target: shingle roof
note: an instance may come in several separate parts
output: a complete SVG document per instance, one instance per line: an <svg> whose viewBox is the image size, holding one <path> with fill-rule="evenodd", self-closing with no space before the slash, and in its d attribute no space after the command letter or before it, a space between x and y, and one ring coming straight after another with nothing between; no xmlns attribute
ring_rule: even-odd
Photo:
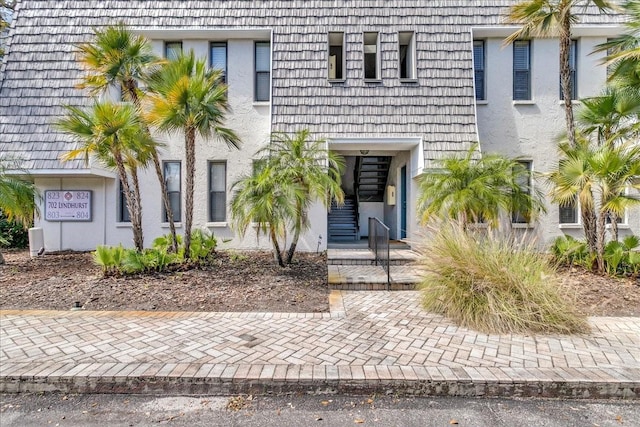
<svg viewBox="0 0 640 427"><path fill-rule="evenodd" d="M22 0L18 8L0 90L0 152L15 152L23 158L25 169L72 168L84 167L82 161L59 163L58 156L72 147L69 137L56 131L50 124L62 113L61 104L82 105L89 99L75 86L82 74L75 60L74 44L90 40L93 28L121 22L136 28L273 28L272 120L273 130L290 131L304 128L328 138L423 136L425 143L425 158L430 160L442 153L465 149L476 137L470 27L499 25L506 7L514 0L397 0L393 2L366 0L336 1L306 0L282 1L93 1L48 1ZM397 77L396 32L400 30L416 30L418 83L401 83ZM326 35L329 30L346 31L346 83L329 83L326 78ZM382 83L371 84L363 81L361 31L378 31L382 50ZM581 23L602 23L611 21L592 8L584 12Z"/></svg>

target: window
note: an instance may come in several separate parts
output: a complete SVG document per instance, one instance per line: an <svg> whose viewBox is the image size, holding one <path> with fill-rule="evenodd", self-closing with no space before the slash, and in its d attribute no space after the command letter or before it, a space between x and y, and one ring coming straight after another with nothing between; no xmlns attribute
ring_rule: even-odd
<svg viewBox="0 0 640 427"><path fill-rule="evenodd" d="M530 88L531 84L530 67L530 41L515 41L513 45L513 100L531 100L531 92Z"/></svg>
<svg viewBox="0 0 640 427"><path fill-rule="evenodd" d="M485 42L481 40L475 40L473 44L474 77L475 81L475 96L476 100L485 100Z"/></svg>
<svg viewBox="0 0 640 427"><path fill-rule="evenodd" d="M117 222L131 222L124 188L121 181L118 181L118 189Z"/></svg>
<svg viewBox="0 0 640 427"><path fill-rule="evenodd" d="M573 100L577 99L577 86L576 81L577 59L577 40L572 40L570 45L569 56L570 78L570 85L571 99ZM564 99L562 91L562 85L560 80L560 100Z"/></svg>
<svg viewBox="0 0 640 427"><path fill-rule="evenodd" d="M343 80L345 77L345 68L344 41L344 33L340 32L328 32L328 80Z"/></svg>
<svg viewBox="0 0 640 427"><path fill-rule="evenodd" d="M222 222L226 221L226 162L209 162L209 221L214 222Z"/></svg>
<svg viewBox="0 0 640 427"><path fill-rule="evenodd" d="M523 170L518 170L515 178L516 182L525 194L531 195L532 179L531 181L532 161L518 161L519 166L517 166ZM530 206L518 211L512 211L512 223L524 224L529 223L530 219ZM519 173L524 171L527 173Z"/></svg>
<svg viewBox="0 0 640 427"><path fill-rule="evenodd" d="M379 49L378 40L378 32L366 32L363 34L364 72L364 78L368 80L380 80L380 68L379 63L380 57L378 53Z"/></svg>
<svg viewBox="0 0 640 427"><path fill-rule="evenodd" d="M213 69L220 70L222 73L221 79L223 83L227 83L227 42L212 42L210 45L210 67Z"/></svg>
<svg viewBox="0 0 640 427"><path fill-rule="evenodd" d="M170 42L165 42L165 58L169 60L174 60L178 58L182 52L182 42L178 41L172 41Z"/></svg>
<svg viewBox="0 0 640 427"><path fill-rule="evenodd" d="M270 42L255 42L255 101L270 101L270 66L271 62L270 53Z"/></svg>
<svg viewBox="0 0 640 427"><path fill-rule="evenodd" d="M416 77L415 45L415 37L413 32L398 32L399 50L399 63L400 79L415 79Z"/></svg>
<svg viewBox="0 0 640 427"><path fill-rule="evenodd" d="M167 187L168 196L174 221L179 222L181 221L181 163L178 161L166 161L163 166L165 182ZM167 215L163 207L163 217L165 222L168 221Z"/></svg>
<svg viewBox="0 0 640 427"><path fill-rule="evenodd" d="M577 198L567 203L559 206L559 224L579 224L578 217L578 205Z"/></svg>

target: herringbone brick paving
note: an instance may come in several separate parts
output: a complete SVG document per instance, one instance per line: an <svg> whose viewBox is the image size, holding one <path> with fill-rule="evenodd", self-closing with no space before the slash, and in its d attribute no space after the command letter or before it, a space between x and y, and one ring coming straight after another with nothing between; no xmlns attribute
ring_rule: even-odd
<svg viewBox="0 0 640 427"><path fill-rule="evenodd" d="M418 292L333 292L331 313L300 314L282 313L188 313L45 311L0 311L0 377L129 377L137 375L151 375L157 377L190 377L217 376L224 378L262 379L269 377L272 381L313 380L315 375L324 379L379 380L399 378L410 381L425 375L432 379L447 375L471 381L474 377L497 381L506 377L512 380L570 378L595 381L613 377L636 384L640 384L640 320L636 318L591 318L592 333L580 336L557 336L489 335L458 327L443 317L425 312L420 308Z"/></svg>

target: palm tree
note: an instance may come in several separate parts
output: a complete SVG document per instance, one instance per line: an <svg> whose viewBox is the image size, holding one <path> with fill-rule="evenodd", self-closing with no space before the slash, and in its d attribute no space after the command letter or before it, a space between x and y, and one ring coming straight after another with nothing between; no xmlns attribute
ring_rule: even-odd
<svg viewBox="0 0 640 427"><path fill-rule="evenodd" d="M39 215L39 211L36 202L38 195L37 189L34 184L9 174L8 171L13 170L20 170L18 161L11 159L0 157L0 211L2 211L9 221L15 221L22 224L26 228L33 220L34 215ZM0 264L4 264L4 259L0 252Z"/></svg>
<svg viewBox="0 0 640 427"><path fill-rule="evenodd" d="M78 46L80 53L79 58L88 73L80 86L89 89L93 95L103 93L114 85L119 86L123 99L132 102L139 111L144 93L139 87L138 82L146 82L151 74L164 62L154 55L149 40L140 35L133 34L123 23L100 30L95 30L93 41ZM162 199L170 229L171 239L171 250L177 252L177 244L175 224L168 196L168 190L164 177L158 151L155 147L151 146L148 154L153 162L154 168L161 190ZM148 132L145 124L144 129Z"/></svg>
<svg viewBox="0 0 640 427"><path fill-rule="evenodd" d="M278 174L276 180L282 185L294 185L302 191L303 197L296 198L295 215L293 219L293 238L288 250L285 263L289 265L292 261L300 234L308 228L308 210L312 202L317 199L323 203L325 208L329 208L333 199L342 204L344 200L344 193L341 187L341 176L345 166L344 159L335 153L327 149L325 140L319 139L311 140L309 130L305 129L291 135L284 133L276 133L272 134L270 145L259 152L264 156L271 166L270 170Z"/></svg>
<svg viewBox="0 0 640 427"><path fill-rule="evenodd" d="M606 11L610 6L608 0L525 0L510 7L508 12L507 21L513 23L522 24L522 28L506 38L505 43L511 43L516 40L534 37L558 37L560 48L560 76L562 93L564 100L566 127L569 143L575 146L575 127L572 103L571 86L570 54L572 25L579 21L578 15L574 13L574 8L581 6L586 7L592 3L596 5L601 11Z"/></svg>
<svg viewBox="0 0 640 427"><path fill-rule="evenodd" d="M235 228L244 236L248 227L252 224L256 224L258 238L262 233L268 236L273 246L274 258L281 267L285 266L281 248L286 242L287 223L298 214L297 205L303 202L305 198L304 191L297 184L287 185L281 185L277 171L272 170L276 166L267 162L258 162L259 167L251 174L243 177L233 184L234 195L231 202L231 212ZM283 241L282 246L279 240Z"/></svg>
<svg viewBox="0 0 640 427"><path fill-rule="evenodd" d="M114 165L123 188L131 220L135 246L137 250L142 251L144 247L142 225L142 213L136 174L138 164L133 160L139 158L135 153L141 151L140 146L147 147L154 144L142 125L136 108L129 104L95 103L92 107L85 109L67 106L67 115L55 123L57 127L75 137L81 145L63 156L62 160L70 160L82 155L88 161L90 156L94 156L106 166ZM134 191L130 189L129 174L133 174L134 184Z"/></svg>
<svg viewBox="0 0 640 427"><path fill-rule="evenodd" d="M582 208L582 221L590 252L596 254L598 272L604 271L604 262L603 258L605 242L606 218L611 212L617 217L622 216L627 208L640 203L640 198L625 194L626 187L640 188L636 180L640 173L640 146L633 143L596 145L583 135L578 134L577 145L573 148L566 142L559 145L562 158L557 169L551 172L547 177L553 185L551 196L554 201L563 204L571 203L578 200Z"/></svg>
<svg viewBox="0 0 640 427"><path fill-rule="evenodd" d="M185 140L186 175L185 244L185 248L190 248L193 208L195 163L196 133L204 139L214 138L224 142L230 147L239 148L240 141L236 134L231 130L222 126L228 109L227 96L227 86L221 82L221 71L209 68L204 60L196 60L193 51L186 54L182 54L174 61L168 62L153 75L149 82L150 92L149 99L150 105L146 115L149 122L160 130L166 132L183 131ZM186 255L190 258L190 253Z"/></svg>
<svg viewBox="0 0 640 427"><path fill-rule="evenodd" d="M486 221L489 226L495 227L499 225L500 215L512 212L523 214L528 221L534 219L544 208L541 194L537 190L532 193L530 188L523 188L519 183L528 181L530 172L516 160L508 159L498 155L485 154L478 158L477 145L473 145L464 156L454 156L440 160L439 168L427 170L419 178L420 193L418 197L418 208L423 224L435 217L458 220L464 229L471 222Z"/></svg>

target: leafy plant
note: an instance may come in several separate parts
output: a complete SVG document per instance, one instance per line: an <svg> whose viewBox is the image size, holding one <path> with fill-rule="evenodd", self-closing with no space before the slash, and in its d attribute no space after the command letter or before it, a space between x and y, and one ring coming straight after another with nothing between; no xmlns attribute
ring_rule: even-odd
<svg viewBox="0 0 640 427"><path fill-rule="evenodd" d="M28 247L28 233L25 226L15 221L9 221L0 209L0 240L0 247L17 248L24 248Z"/></svg>
<svg viewBox="0 0 640 427"><path fill-rule="evenodd" d="M463 326L490 333L528 333L532 332L555 333L580 333L589 329L586 319L577 313L573 306L562 298L558 290L558 279L553 266L535 249L534 244L507 238L499 238L493 233L484 236L464 231L459 225L445 224L434 230L422 251L421 261L425 271L421 286L424 307L428 310L443 314Z"/></svg>
<svg viewBox="0 0 640 427"><path fill-rule="evenodd" d="M104 275L109 275L121 272L122 264L126 250L121 245L114 247L99 245L93 253L94 262L101 267Z"/></svg>
<svg viewBox="0 0 640 427"><path fill-rule="evenodd" d="M604 258L607 274L614 276L616 275L637 274L640 269L640 252L634 252L640 245L640 238L633 235L628 235L621 242L617 241L612 241L607 244L605 248Z"/></svg>
<svg viewBox="0 0 640 427"><path fill-rule="evenodd" d="M200 230L194 230L191 235L191 243L190 247L191 257L193 260L204 261L214 254L217 246L217 240L215 236L208 232Z"/></svg>

